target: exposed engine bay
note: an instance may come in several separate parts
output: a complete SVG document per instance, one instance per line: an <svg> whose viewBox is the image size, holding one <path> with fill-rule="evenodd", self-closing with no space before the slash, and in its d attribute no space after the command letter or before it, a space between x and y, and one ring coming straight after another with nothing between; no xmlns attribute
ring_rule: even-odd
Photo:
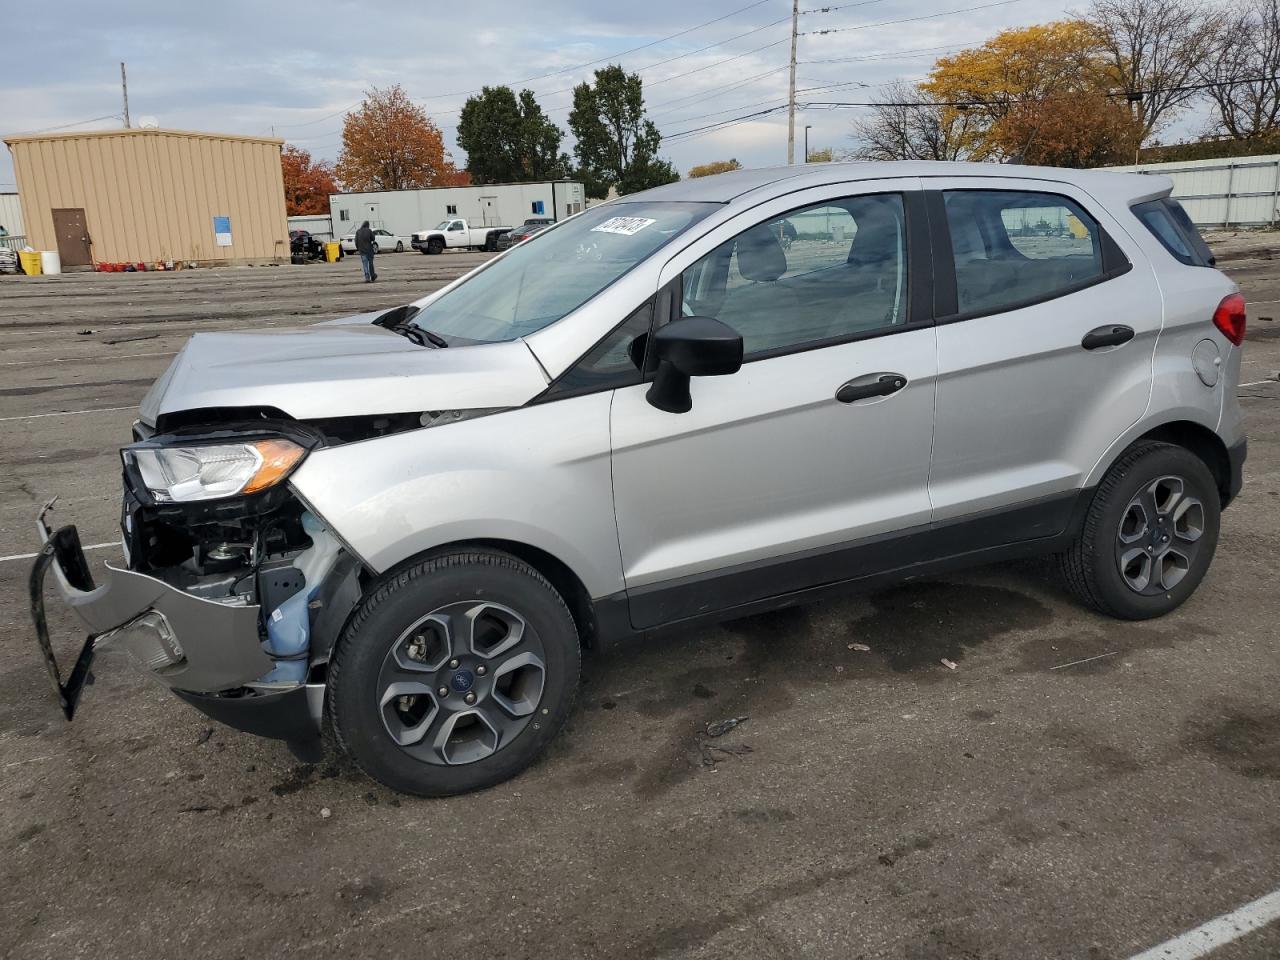
<svg viewBox="0 0 1280 960"><path fill-rule="evenodd" d="M221 428L181 427L166 434L155 434L140 424L135 427L136 444L124 451L122 530L130 569L156 578L192 596L229 606L260 606L259 632L263 650L273 660L273 669L252 685L272 688L305 683L324 663L342 625L360 597L362 565L283 482L246 495L195 502L166 502L149 487L136 459L140 450L244 440L267 435L285 437L306 449L330 442L323 432L296 422L256 420Z"/></svg>

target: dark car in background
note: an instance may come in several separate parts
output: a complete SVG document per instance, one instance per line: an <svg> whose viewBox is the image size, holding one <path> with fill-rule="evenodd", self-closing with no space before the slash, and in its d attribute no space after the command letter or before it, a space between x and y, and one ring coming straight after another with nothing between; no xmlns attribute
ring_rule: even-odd
<svg viewBox="0 0 1280 960"><path fill-rule="evenodd" d="M529 218L523 225L519 226L497 238L497 249L504 250L528 238L554 224L555 221L549 218Z"/></svg>
<svg viewBox="0 0 1280 960"><path fill-rule="evenodd" d="M324 244L307 230L290 230L290 251L293 258L303 258L311 260L324 258Z"/></svg>

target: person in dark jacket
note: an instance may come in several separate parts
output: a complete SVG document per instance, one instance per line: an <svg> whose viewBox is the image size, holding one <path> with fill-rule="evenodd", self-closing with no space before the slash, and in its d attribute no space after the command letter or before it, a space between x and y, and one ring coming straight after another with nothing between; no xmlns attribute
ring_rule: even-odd
<svg viewBox="0 0 1280 960"><path fill-rule="evenodd" d="M376 281L377 276L374 266L374 260L377 250L373 232L368 221L364 221L355 234L355 247L360 256L366 283Z"/></svg>

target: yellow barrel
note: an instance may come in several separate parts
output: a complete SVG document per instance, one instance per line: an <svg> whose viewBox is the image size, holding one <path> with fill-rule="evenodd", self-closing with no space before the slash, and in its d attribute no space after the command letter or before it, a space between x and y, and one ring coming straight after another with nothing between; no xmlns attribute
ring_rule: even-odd
<svg viewBox="0 0 1280 960"><path fill-rule="evenodd" d="M39 275L42 273L41 264L41 255L39 251L19 251L18 255L23 272L28 275Z"/></svg>
<svg viewBox="0 0 1280 960"><path fill-rule="evenodd" d="M331 241L324 244L324 250L326 262L332 263L338 261L340 257L340 243Z"/></svg>

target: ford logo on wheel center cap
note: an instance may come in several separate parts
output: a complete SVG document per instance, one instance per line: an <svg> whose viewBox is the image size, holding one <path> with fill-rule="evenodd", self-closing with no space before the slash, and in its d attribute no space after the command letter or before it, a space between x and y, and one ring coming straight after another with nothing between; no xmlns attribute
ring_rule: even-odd
<svg viewBox="0 0 1280 960"><path fill-rule="evenodd" d="M474 674L469 670L461 670L454 673L451 678L450 683L453 689L458 692L466 692L473 686L474 680Z"/></svg>

